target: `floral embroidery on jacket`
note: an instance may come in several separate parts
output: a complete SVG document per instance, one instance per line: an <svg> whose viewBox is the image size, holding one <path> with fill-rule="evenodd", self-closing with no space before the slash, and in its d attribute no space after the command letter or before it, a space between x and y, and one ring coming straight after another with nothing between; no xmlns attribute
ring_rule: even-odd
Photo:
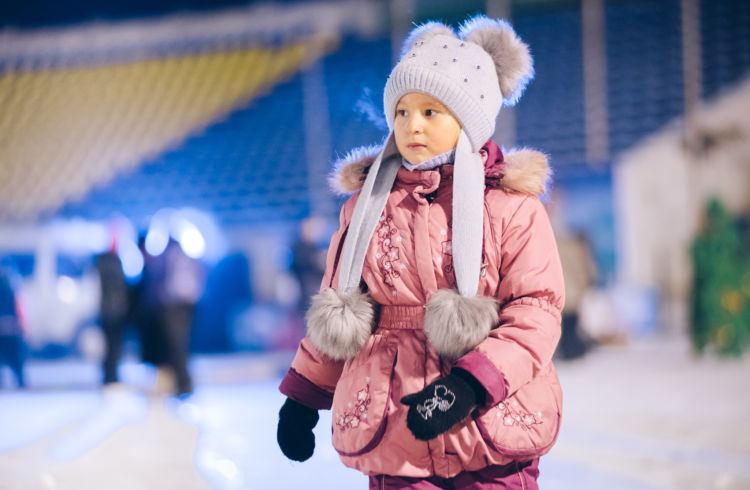
<svg viewBox="0 0 750 490"><path fill-rule="evenodd" d="M453 257L452 240L445 240L441 242L441 249L442 253L441 264L447 281L452 284L455 284ZM488 264L485 254L485 248L483 244L480 274L481 278L486 276L486 268ZM443 237L447 236L446 230L441 230L440 233Z"/></svg>
<svg viewBox="0 0 750 490"><path fill-rule="evenodd" d="M398 231L392 224L393 217L381 215L376 233L378 244L376 255L378 266L384 283L390 287L394 296L398 293L395 288L394 279L400 278L400 250L395 244L401 240L397 235Z"/></svg>
<svg viewBox="0 0 750 490"><path fill-rule="evenodd" d="M449 282L453 282L452 279L453 269L452 240L447 240L442 242L441 241L441 245L443 257L442 263L444 272Z"/></svg>
<svg viewBox="0 0 750 490"><path fill-rule="evenodd" d="M535 414L526 411L521 408L516 400L508 401L507 399L505 402L501 402L498 406L497 416L502 417L504 426L517 426L525 430L529 430L530 426L543 423L542 418L542 413L538 412Z"/></svg>
<svg viewBox="0 0 750 490"><path fill-rule="evenodd" d="M454 270L453 263L453 258L452 241L448 236L448 231L452 229L452 221L450 218L447 222L447 229L441 229L440 234L442 239L441 244L441 250L442 254L441 263L446 281L451 284L455 284L455 279L453 275Z"/></svg>
<svg viewBox="0 0 750 490"><path fill-rule="evenodd" d="M342 413L335 414L335 422L341 431L345 431L349 429L359 428L359 424L367 419L367 411L371 400L369 388L369 378L367 378L367 383L365 387L357 392L354 403L350 401L347 405L347 410Z"/></svg>

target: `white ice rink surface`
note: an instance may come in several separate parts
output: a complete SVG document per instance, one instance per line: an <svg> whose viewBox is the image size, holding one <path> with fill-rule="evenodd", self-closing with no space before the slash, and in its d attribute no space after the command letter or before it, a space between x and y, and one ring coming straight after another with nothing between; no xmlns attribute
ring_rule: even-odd
<svg viewBox="0 0 750 490"><path fill-rule="evenodd" d="M330 444L330 412L323 411L316 432L317 447L314 456L305 463L293 463L285 459L275 443L276 416L283 399L276 387L290 359L288 354L269 356L236 355L194 358L191 365L197 385L195 395L185 402L152 394L154 371L131 361L122 364L123 386L102 391L97 387L98 367L79 360L31 362L26 366L30 390L0 390L0 490L199 489L298 489L347 490L368 488L365 476L343 467ZM540 463L540 488L547 490L602 489L610 490L653 489L750 489L750 359L726 361L711 358L693 359L684 341L644 341L626 346L599 348L582 360L557 364L564 392L564 422L557 445ZM7 387L11 378L2 368L0 374Z"/></svg>

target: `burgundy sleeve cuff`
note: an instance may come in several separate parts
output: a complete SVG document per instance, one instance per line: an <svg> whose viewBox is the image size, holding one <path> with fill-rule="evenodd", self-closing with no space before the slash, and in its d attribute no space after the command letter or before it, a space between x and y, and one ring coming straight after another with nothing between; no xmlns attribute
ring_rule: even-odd
<svg viewBox="0 0 750 490"><path fill-rule="evenodd" d="M505 399L507 394L505 383L505 377L489 359L478 351L471 351L458 359L453 366L464 370L471 374L486 390L486 395L485 406L489 407L494 405Z"/></svg>
<svg viewBox="0 0 750 490"><path fill-rule="evenodd" d="M330 409L332 405L333 394L319 387L293 369L291 367L279 386L280 392L290 398L310 408L318 410L323 409Z"/></svg>

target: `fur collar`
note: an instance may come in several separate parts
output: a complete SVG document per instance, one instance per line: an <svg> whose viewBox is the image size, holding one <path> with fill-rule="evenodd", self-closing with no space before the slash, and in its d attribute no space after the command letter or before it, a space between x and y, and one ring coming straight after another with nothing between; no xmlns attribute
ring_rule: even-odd
<svg viewBox="0 0 750 490"><path fill-rule="evenodd" d="M486 186L501 189L507 192L534 195L540 195L545 193L552 173L548 163L546 155L538 151L524 148L512 150L504 156L498 147L493 141L488 141L482 149L488 154L485 166ZM354 149L335 163L333 172L329 178L329 185L336 194L345 195L358 191L362 186L370 167L381 150L381 146L375 145Z"/></svg>

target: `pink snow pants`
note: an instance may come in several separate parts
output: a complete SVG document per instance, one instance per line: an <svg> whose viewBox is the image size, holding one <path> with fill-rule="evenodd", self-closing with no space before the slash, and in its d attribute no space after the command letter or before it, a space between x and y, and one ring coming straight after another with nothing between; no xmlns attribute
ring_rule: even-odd
<svg viewBox="0 0 750 490"><path fill-rule="evenodd" d="M487 489L496 490L538 490L537 480L539 473L538 466L539 458L530 461L521 463L516 462L501 466L491 466L475 472L462 472L452 478L431 477L426 479L379 475L369 477L369 490L438 490L442 489L455 490L483 490Z"/></svg>

